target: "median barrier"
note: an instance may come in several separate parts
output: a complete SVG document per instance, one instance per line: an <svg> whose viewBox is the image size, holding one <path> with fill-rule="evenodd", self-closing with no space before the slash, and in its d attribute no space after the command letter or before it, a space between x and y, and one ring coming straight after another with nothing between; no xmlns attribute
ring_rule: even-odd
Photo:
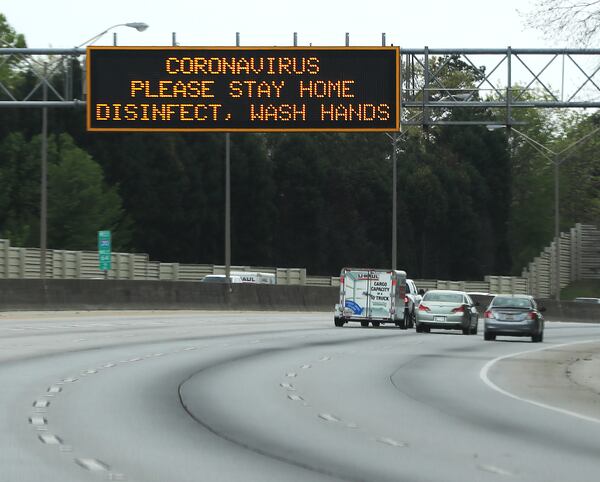
<svg viewBox="0 0 600 482"><path fill-rule="evenodd" d="M544 318L548 321L580 322L591 323L600 323L600 305L589 304L571 301L559 301L548 299L537 299L538 307L545 307Z"/></svg>
<svg viewBox="0 0 600 482"><path fill-rule="evenodd" d="M168 281L92 280L75 279L71 280L8 279L0 281L0 311L73 310L142 310L146 309L157 310L269 310L292 311L332 311L338 297L339 288L289 285L232 284L230 289L226 284L216 284Z"/></svg>

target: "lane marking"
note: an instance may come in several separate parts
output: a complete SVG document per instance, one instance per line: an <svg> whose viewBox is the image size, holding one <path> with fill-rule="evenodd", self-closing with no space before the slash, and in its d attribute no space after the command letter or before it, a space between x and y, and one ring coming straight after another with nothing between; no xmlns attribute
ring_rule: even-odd
<svg viewBox="0 0 600 482"><path fill-rule="evenodd" d="M483 471L489 472L494 474L506 476L511 476L515 475L511 472L492 465L478 465L477 468Z"/></svg>
<svg viewBox="0 0 600 482"><path fill-rule="evenodd" d="M53 394L60 393L62 390L61 386L53 385L47 389L47 392Z"/></svg>
<svg viewBox="0 0 600 482"><path fill-rule="evenodd" d="M340 420L334 416L330 414L326 413L322 413L318 415L318 417L326 421L331 422L340 422Z"/></svg>
<svg viewBox="0 0 600 482"><path fill-rule="evenodd" d="M319 361L327 361L331 360L331 357L329 356L324 356L320 358Z"/></svg>
<svg viewBox="0 0 600 482"><path fill-rule="evenodd" d="M29 419L30 424L34 426L43 426L47 424L47 420L44 417L40 416L31 416Z"/></svg>
<svg viewBox="0 0 600 482"><path fill-rule="evenodd" d="M399 442L391 438L387 437L381 437L376 439L377 442L381 443L395 447L407 447L408 445L409 444L403 442Z"/></svg>
<svg viewBox="0 0 600 482"><path fill-rule="evenodd" d="M96 472L103 471L108 471L110 467L106 464L96 459L86 458L78 458L74 461L83 468L87 470Z"/></svg>
<svg viewBox="0 0 600 482"><path fill-rule="evenodd" d="M69 377L62 380L62 382L68 383L72 383L78 381L78 378L73 377Z"/></svg>
<svg viewBox="0 0 600 482"><path fill-rule="evenodd" d="M289 396L288 394L288 399L289 399L293 401L301 401L305 400L300 396L295 394L290 394Z"/></svg>
<svg viewBox="0 0 600 482"><path fill-rule="evenodd" d="M290 372L286 374L286 377L291 378L293 378L297 376L298 375L294 372Z"/></svg>
<svg viewBox="0 0 600 482"><path fill-rule="evenodd" d="M307 369L311 368L311 365L309 364L305 364L301 366L301 369Z"/></svg>
<svg viewBox="0 0 600 482"><path fill-rule="evenodd" d="M60 445L62 444L62 440L58 437L54 435L50 434L39 434L38 437L42 443L50 445Z"/></svg>
<svg viewBox="0 0 600 482"><path fill-rule="evenodd" d="M37 400L33 403L33 407L36 408L45 408L49 406L50 405L50 401L48 400Z"/></svg>
<svg viewBox="0 0 600 482"><path fill-rule="evenodd" d="M600 419L585 415L565 409L540 402L519 396L501 388L491 381L488 374L493 365L500 361L511 358L542 351L587 343L598 343L600 340L588 340L584 341L574 342L554 345L501 356L487 362L480 371L480 379L490 388L508 397L542 408L550 410L586 421L600 424Z"/></svg>
<svg viewBox="0 0 600 482"><path fill-rule="evenodd" d="M296 390L294 386L292 384L288 383L280 383L280 386L283 388L287 389L289 391L294 391Z"/></svg>

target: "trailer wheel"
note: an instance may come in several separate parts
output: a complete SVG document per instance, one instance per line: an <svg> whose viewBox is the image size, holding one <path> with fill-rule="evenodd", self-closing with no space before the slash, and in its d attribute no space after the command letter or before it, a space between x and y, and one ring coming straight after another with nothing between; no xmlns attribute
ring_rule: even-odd
<svg viewBox="0 0 600 482"><path fill-rule="evenodd" d="M334 317L334 323L336 327L342 327L344 323L343 319L342 319L338 317Z"/></svg>
<svg viewBox="0 0 600 482"><path fill-rule="evenodd" d="M362 327L367 327L369 326L369 322L365 321L362 321L360 322Z"/></svg>
<svg viewBox="0 0 600 482"><path fill-rule="evenodd" d="M380 326L380 322L378 321L372 321L373 328L374 327L378 327Z"/></svg>

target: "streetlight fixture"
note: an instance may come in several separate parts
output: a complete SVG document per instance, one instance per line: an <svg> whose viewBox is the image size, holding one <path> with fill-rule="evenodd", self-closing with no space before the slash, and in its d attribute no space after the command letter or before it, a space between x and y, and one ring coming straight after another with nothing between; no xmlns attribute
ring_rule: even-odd
<svg viewBox="0 0 600 482"><path fill-rule="evenodd" d="M128 23L122 23L111 26L106 29L98 34L95 35L89 39L77 46L77 48L94 43L96 41L111 30L115 28L123 26L133 28L137 30L138 32L142 32L148 29L149 25L143 22L130 22Z"/></svg>
<svg viewBox="0 0 600 482"><path fill-rule="evenodd" d="M47 236L47 136L48 126L47 111L47 107L42 107L41 157L41 178L40 215L40 279L46 279ZM143 22L131 22L114 25L108 28L77 46L77 48L93 43L109 31L117 27L124 26L133 28L140 32L144 31L150 26ZM47 102L47 92L48 82L46 78L48 74L48 66L46 61L44 64L42 88L43 88L43 100Z"/></svg>
<svg viewBox="0 0 600 482"><path fill-rule="evenodd" d="M560 293L561 289L560 282L560 231L559 222L560 204L559 197L560 193L559 176L559 166L568 159L565 154L600 131L600 126L576 141L559 151L555 151L535 140L526 134L513 127L502 124L490 124L486 126L489 131L510 127L510 133L515 132L520 136L549 161L554 166L554 234L556 250L555 259L555 268L556 274L555 287L555 297L556 301L560 301Z"/></svg>

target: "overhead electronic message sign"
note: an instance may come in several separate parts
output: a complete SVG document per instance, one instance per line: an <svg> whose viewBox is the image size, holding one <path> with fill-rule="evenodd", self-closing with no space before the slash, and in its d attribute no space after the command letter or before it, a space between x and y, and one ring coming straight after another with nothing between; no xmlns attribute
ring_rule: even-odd
<svg viewBox="0 0 600 482"><path fill-rule="evenodd" d="M336 48L312 47L252 48L226 47L88 47L87 52L87 128L91 131L328 131L394 131L400 129L399 66L399 49L395 47L346 47Z"/></svg>

